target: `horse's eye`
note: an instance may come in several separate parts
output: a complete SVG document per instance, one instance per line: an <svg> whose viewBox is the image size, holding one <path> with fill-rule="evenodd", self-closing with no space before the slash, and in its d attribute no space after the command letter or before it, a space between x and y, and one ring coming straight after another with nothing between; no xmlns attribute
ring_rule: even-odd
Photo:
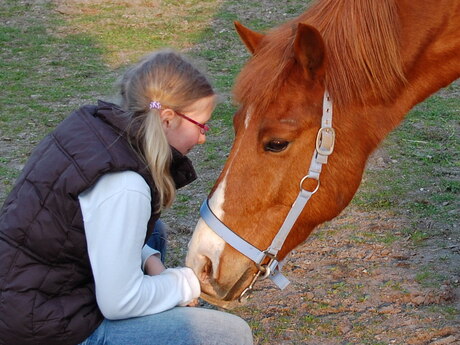
<svg viewBox="0 0 460 345"><path fill-rule="evenodd" d="M289 142L285 140L281 139L273 139L266 143L265 143L264 147L265 151L278 152L280 152L286 149L289 144Z"/></svg>

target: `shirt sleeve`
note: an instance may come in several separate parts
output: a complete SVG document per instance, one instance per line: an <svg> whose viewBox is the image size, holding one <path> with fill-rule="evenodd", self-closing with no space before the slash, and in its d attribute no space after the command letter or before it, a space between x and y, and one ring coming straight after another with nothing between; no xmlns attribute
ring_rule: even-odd
<svg viewBox="0 0 460 345"><path fill-rule="evenodd" d="M143 248L147 225L151 212L150 199L150 188L140 175L131 171L106 174L91 188L79 195L79 199L83 216L89 256L95 282L97 303L104 316L109 319L121 319L142 316L161 312L177 305L182 305L199 296L200 292L199 282L192 270L186 267L169 269L165 270L162 274L154 276L145 275L142 270L145 259L149 256L148 248Z"/></svg>

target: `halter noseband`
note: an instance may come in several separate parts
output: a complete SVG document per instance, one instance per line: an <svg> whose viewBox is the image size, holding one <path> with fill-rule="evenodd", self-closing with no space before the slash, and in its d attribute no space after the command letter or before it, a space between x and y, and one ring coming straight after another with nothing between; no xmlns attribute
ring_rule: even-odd
<svg viewBox="0 0 460 345"><path fill-rule="evenodd" d="M266 250L262 251L250 244L235 233L218 219L210 208L207 199L203 202L200 211L200 215L209 227L227 243L242 254L249 258L256 264L258 271L254 276L249 286L241 293L239 300L253 290L253 285L259 278L264 279L268 277L282 290L289 284L289 280L280 272L282 265L277 258L277 254L282 247L287 237L311 196L317 192L320 186L319 179L323 164L327 164L328 156L333 152L335 139L335 132L332 126L332 102L326 89L324 94L323 105L322 123L317 135L316 142L316 146L312 157L308 174L301 179L300 184L300 191L290 210L277 234L270 245ZM313 179L317 181L317 187L312 191L308 191L303 188L303 182L308 179ZM263 262L268 260L268 264Z"/></svg>

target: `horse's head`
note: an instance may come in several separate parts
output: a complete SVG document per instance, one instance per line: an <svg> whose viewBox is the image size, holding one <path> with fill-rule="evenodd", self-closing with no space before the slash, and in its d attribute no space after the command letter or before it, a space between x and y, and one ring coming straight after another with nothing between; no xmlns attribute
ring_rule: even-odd
<svg viewBox="0 0 460 345"><path fill-rule="evenodd" d="M327 60L323 41L318 31L311 26L299 23L290 30L275 30L266 35L254 32L236 23L238 33L253 56L241 72L234 89L235 97L240 106L234 117L235 139L228 160L209 197L209 207L220 220L242 238L262 251L269 246L290 210L300 188L315 189L318 182L312 179L301 180L307 174L321 124L323 104L325 67ZM200 280L204 299L224 307L230 301L237 299L248 286L258 269L254 263L229 245L208 226L204 220L200 219L191 240L186 262L188 266L193 268ZM333 164L329 164L324 170L321 179L321 186L301 214L278 254L277 259L281 260L295 247L305 240L315 226L335 216L348 204L353 192L337 195L336 184L330 182L331 171L339 169ZM359 173L358 180L350 183L350 189L356 189L360 177ZM349 174L346 167L342 174Z"/></svg>

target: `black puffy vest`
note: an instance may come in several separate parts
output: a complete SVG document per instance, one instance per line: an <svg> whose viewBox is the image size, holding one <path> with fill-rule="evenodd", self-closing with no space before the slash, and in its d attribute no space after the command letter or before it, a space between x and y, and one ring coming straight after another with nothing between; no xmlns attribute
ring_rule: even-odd
<svg viewBox="0 0 460 345"><path fill-rule="evenodd" d="M149 185L152 192L152 208L157 201L153 182L144 164L128 143L121 111L114 105L100 101L98 106L85 106L74 112L66 119L36 147L4 204L0 214L0 345L65 345L78 344L88 337L97 327L103 318L96 304L94 282L89 261L81 211L78 199L78 194L91 187L104 173L131 170L141 174ZM178 188L194 180L196 176L189 160L173 149L173 162L171 170ZM152 213L146 232L146 236L160 215Z"/></svg>

